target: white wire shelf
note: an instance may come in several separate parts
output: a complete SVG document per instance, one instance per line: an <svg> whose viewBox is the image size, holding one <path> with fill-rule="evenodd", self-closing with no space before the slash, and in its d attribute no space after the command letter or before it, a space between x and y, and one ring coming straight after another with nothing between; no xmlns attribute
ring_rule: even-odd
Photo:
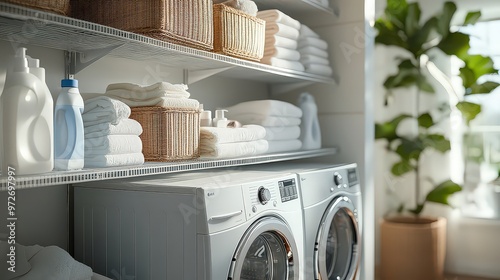
<svg viewBox="0 0 500 280"><path fill-rule="evenodd" d="M72 18L0 2L0 39L10 41L13 45L33 45L85 54L112 49L109 53L110 56L140 61L151 61L190 71L231 68L227 71L222 72L218 75L243 79L247 79L275 84L280 84L307 81L325 83L335 83L334 78L271 66L259 63L174 44L133 33L97 24Z"/></svg>
<svg viewBox="0 0 500 280"><path fill-rule="evenodd" d="M160 162L147 162L143 165L137 166L130 166L90 169L85 169L77 171L57 171L41 174L18 176L15 177L15 190L37 187L78 183L85 182L132 177L161 174L217 168L269 163L273 162L294 160L336 155L338 148L322 148L322 149L271 154L229 159L197 159L179 162L170 162L166 163ZM6 191L8 184L7 178L4 176L0 178L0 191Z"/></svg>

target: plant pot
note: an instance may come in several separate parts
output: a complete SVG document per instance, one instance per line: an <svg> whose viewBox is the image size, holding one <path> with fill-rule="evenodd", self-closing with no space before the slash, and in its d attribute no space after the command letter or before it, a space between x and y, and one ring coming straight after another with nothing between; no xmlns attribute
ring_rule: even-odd
<svg viewBox="0 0 500 280"><path fill-rule="evenodd" d="M421 217L417 218L413 217L393 217L384 219L381 223L381 280L439 280L444 279L444 265L446 249L446 218L441 218Z"/></svg>

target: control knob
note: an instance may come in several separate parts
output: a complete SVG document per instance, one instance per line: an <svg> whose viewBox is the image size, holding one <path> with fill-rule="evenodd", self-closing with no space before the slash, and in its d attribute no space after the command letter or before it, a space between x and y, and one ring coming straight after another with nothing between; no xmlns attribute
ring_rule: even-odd
<svg viewBox="0 0 500 280"><path fill-rule="evenodd" d="M343 183L343 179L341 175L339 173L335 173L333 179L334 179L334 183L338 186L339 186Z"/></svg>
<svg viewBox="0 0 500 280"><path fill-rule="evenodd" d="M271 194L268 188L260 187L258 191L258 198L261 204L265 205L271 198Z"/></svg>

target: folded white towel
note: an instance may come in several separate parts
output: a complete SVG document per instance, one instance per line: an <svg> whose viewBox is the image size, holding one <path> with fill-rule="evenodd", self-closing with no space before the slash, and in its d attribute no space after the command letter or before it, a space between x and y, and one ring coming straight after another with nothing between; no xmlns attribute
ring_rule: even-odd
<svg viewBox="0 0 500 280"><path fill-rule="evenodd" d="M326 65L330 65L330 63L328 59L323 57L318 56L309 54L302 54L300 58L300 62L303 64L315 64Z"/></svg>
<svg viewBox="0 0 500 280"><path fill-rule="evenodd" d="M266 130L264 127L257 125L244 125L239 128L228 128L206 127L200 127L200 145L220 144L225 143L245 142L263 139L266 135Z"/></svg>
<svg viewBox="0 0 500 280"><path fill-rule="evenodd" d="M272 46L268 48L265 48L264 53L264 59L269 59L267 58L272 57L293 61L299 61L300 59L300 53L296 50L295 50L279 47Z"/></svg>
<svg viewBox="0 0 500 280"><path fill-rule="evenodd" d="M140 123L133 119L122 119L119 123L115 125L110 123L103 123L95 125L89 126L84 127L85 134L85 138L89 138L110 135L141 135L143 131L142 127Z"/></svg>
<svg viewBox="0 0 500 280"><path fill-rule="evenodd" d="M319 48L312 46L305 46L307 47L298 48L298 50L301 55L301 56L304 55L310 54L308 55L314 55L319 57L328 58L328 52Z"/></svg>
<svg viewBox="0 0 500 280"><path fill-rule="evenodd" d="M256 16L258 11L257 5L256 5L254 1L246 0L213 0L214 5L215 4L219 4L221 3L230 7L232 7L248 14L252 16Z"/></svg>
<svg viewBox="0 0 500 280"><path fill-rule="evenodd" d="M290 140L297 139L300 137L300 133L301 131L299 126L280 126L278 127L265 127L266 133L265 139L268 140Z"/></svg>
<svg viewBox="0 0 500 280"><path fill-rule="evenodd" d="M85 158L90 157L97 155L116 154L138 153L142 152L142 142L139 136L135 135L109 135L105 136L91 138L86 138L84 146L85 146Z"/></svg>
<svg viewBox="0 0 500 280"><path fill-rule="evenodd" d="M188 86L184 84L173 84L166 82L159 82L154 84L146 86L142 86L137 84L129 83L121 83L109 84L106 89L106 95L118 96L124 98L136 101L147 100L156 97L184 98L189 98L190 94L187 90Z"/></svg>
<svg viewBox="0 0 500 280"><path fill-rule="evenodd" d="M268 57L266 58L261 59L261 63L270 65L276 67L303 72L305 69L301 62L296 61L292 61L273 57Z"/></svg>
<svg viewBox="0 0 500 280"><path fill-rule="evenodd" d="M305 69L305 72L309 73L316 74L324 76L331 76L333 73L333 71L331 67L327 65L317 64L306 64L304 65Z"/></svg>
<svg viewBox="0 0 500 280"><path fill-rule="evenodd" d="M299 43L295 40L284 37L277 35L269 35L265 37L265 48L268 48L272 46L279 47L296 50Z"/></svg>
<svg viewBox="0 0 500 280"><path fill-rule="evenodd" d="M275 9L270 9L272 10L266 10L260 11L257 13L257 17L266 20L266 22L272 22L281 23L294 28L298 30L300 29L301 23L284 13L279 10Z"/></svg>
<svg viewBox="0 0 500 280"><path fill-rule="evenodd" d="M226 143L210 145L200 145L200 157L219 158L231 158L245 156L249 156L261 154L265 153L268 149L268 145L267 140L257 140L253 141L232 143Z"/></svg>
<svg viewBox="0 0 500 280"><path fill-rule="evenodd" d="M327 50L328 48L328 43L324 40L320 38L312 37L301 37L298 41L298 48L309 46L313 46L319 48L323 50Z"/></svg>
<svg viewBox="0 0 500 280"><path fill-rule="evenodd" d="M277 153L281 152L290 151L300 150L302 145L301 141L297 139L293 139L295 140L284 140L268 141L268 149L267 153Z"/></svg>
<svg viewBox="0 0 500 280"><path fill-rule="evenodd" d="M128 99L115 96L114 98L121 100L124 103L131 107L154 106L158 106L168 108L174 108L195 109L199 109L199 101L194 99L186 98L178 98L158 97L147 100L137 101L130 100Z"/></svg>
<svg viewBox="0 0 500 280"><path fill-rule="evenodd" d="M266 22L266 36L275 35L276 35L291 39L296 40L299 38L299 30L298 30L294 28L280 23L270 22Z"/></svg>
<svg viewBox="0 0 500 280"><path fill-rule="evenodd" d="M24 246L20 244L16 244L16 272L13 273L3 268L0 274L4 280L13 279L32 280L49 279L63 279L86 280L91 279L93 273L91 268L73 259L70 254L61 248L54 246L43 247L38 245L30 246ZM8 251L4 252L3 248L9 246L6 241L0 241L0 246L3 255L7 255ZM21 275L18 264L25 263L29 266L29 270L23 270Z"/></svg>
<svg viewBox="0 0 500 280"><path fill-rule="evenodd" d="M229 111L225 113L229 116L234 117L243 114L255 114L267 116L292 117L300 118L302 115L301 109L297 106L291 103L279 100L264 99L262 100L255 100L243 102L237 104L227 108L225 108Z"/></svg>
<svg viewBox="0 0 500 280"><path fill-rule="evenodd" d="M250 124L254 124L263 126L268 127L294 126L300 125L301 121L301 118L293 117L286 117L268 116L256 113L246 114L235 115L230 118L236 120L243 124L247 125Z"/></svg>
<svg viewBox="0 0 500 280"><path fill-rule="evenodd" d="M307 26L303 24L301 24L300 31L300 37L302 38L306 37L310 37L319 38L319 35L310 28Z"/></svg>
<svg viewBox="0 0 500 280"><path fill-rule="evenodd" d="M130 107L124 103L118 100L103 95L95 97L85 100L84 105L84 111L82 115L84 126L97 125L95 124L105 123L118 124L120 121L129 117L131 113Z"/></svg>
<svg viewBox="0 0 500 280"><path fill-rule="evenodd" d="M98 155L91 157L86 157L84 163L85 167L111 167L131 165L140 165L144 164L144 155L141 153L133 153L129 154L125 154L105 155Z"/></svg>

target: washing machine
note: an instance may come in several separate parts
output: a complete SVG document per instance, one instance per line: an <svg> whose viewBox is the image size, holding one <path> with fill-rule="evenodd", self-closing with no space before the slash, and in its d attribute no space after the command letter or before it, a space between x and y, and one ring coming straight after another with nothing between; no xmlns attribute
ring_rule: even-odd
<svg viewBox="0 0 500 280"><path fill-rule="evenodd" d="M297 175L288 173L268 173L228 169L214 170L76 184L73 188L74 234L74 258L92 267L94 271L114 279L130 280L134 279L205 280L282 279L299 280L303 265L303 223Z"/></svg>
<svg viewBox="0 0 500 280"><path fill-rule="evenodd" d="M361 254L362 214L362 199L358 174L356 164L348 164L338 165L304 162L292 162L288 163L275 163L252 167L252 169L270 172L291 172L298 175L302 200L304 224L304 253L305 267L302 278L306 280L345 280L358 279L359 266Z"/></svg>

